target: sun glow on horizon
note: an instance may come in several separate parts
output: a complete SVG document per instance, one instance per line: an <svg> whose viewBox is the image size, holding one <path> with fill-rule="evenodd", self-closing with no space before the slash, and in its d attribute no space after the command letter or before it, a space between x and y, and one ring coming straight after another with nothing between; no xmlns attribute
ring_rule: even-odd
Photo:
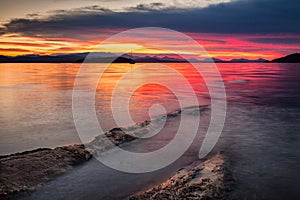
<svg viewBox="0 0 300 200"><path fill-rule="evenodd" d="M163 36L152 39L151 42L162 45L162 49L153 48L144 45L144 41L148 38L144 38L143 34L129 37L122 41L112 44L102 44L101 48L97 47L102 41L93 39L89 40L84 40L68 38L62 38L35 36L24 36L16 34L8 34L0 36L0 55L9 56L13 56L33 54L41 55L62 54L93 52L126 53L123 49L133 49L135 54L146 55L170 55L172 52L164 50L164 45L170 47L170 45L180 45L181 51L176 53L189 55L197 59L201 58L201 52L198 52L190 48L189 45L177 38ZM245 36L231 37L227 35L193 34L187 33L199 43L208 53L212 57L227 60L237 58L255 59L262 58L270 60L290 53L297 52L298 46L293 44L262 44L249 41L249 36ZM259 39L261 36L257 36Z"/></svg>

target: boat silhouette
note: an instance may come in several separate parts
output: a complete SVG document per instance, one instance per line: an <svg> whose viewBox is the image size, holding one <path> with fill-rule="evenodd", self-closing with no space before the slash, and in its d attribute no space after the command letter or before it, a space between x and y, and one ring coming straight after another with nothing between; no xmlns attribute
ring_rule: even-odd
<svg viewBox="0 0 300 200"><path fill-rule="evenodd" d="M135 64L136 63L134 59L133 60L132 52L131 50L130 60L129 63L131 64Z"/></svg>

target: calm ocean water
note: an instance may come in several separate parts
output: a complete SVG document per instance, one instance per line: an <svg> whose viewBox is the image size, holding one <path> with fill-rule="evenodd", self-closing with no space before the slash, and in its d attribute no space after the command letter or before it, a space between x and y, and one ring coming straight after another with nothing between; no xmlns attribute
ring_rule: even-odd
<svg viewBox="0 0 300 200"><path fill-rule="evenodd" d="M231 166L238 184L235 192L239 199L290 199L299 197L298 185L300 164L300 75L299 64L272 64L268 63L254 64L242 63L240 64L217 64L223 78L226 87L228 106L227 117L222 135L214 151L222 150L230 159ZM72 92L74 80L80 64L0 64L0 154L7 154L42 147L52 147L81 142L76 132L72 115ZM150 84L138 89L131 100L129 108L134 120L138 122L148 119L148 110L153 103L163 104L168 112L178 109L178 103L172 92L163 87L154 84ZM111 115L110 96L116 82L131 66L126 64L115 64L104 74L99 85L95 99L99 123L107 130L116 126ZM98 182L101 192L87 184L85 189L76 185L76 181L89 177L87 171L83 176L71 181L67 176L68 185L64 185L65 180L54 184L61 184L61 193L56 191L56 195L60 194L71 195L63 193L70 187L75 198L93 196L94 192L101 193L105 197L106 192L112 194L118 187L101 189L101 179L96 179L93 183ZM179 63L175 64L168 64L182 73L189 80L197 94L200 104L209 104L210 100L204 83L193 71L189 70L188 64ZM176 85L176 78L167 72L149 69L142 70L122 85L124 93L119 94L120 98L125 97L127 89L132 81L147 80L148 74L159 74L161 79L168 80ZM119 192L125 196L134 189L143 188L150 183L160 182L160 179L146 177L146 183L139 182L132 186L121 182L125 175L120 175L115 179L125 192ZM198 145L196 147L183 163L187 163L197 158ZM156 144L144 142L143 148L152 149ZM189 98L188 94L183 90L179 90L180 98ZM167 176L179 166L175 165L168 173L164 171L158 172ZM89 141L95 137L87 133L82 139ZM36 200L46 198L41 191L36 197ZM80 77L88 86L89 81L88 77ZM175 120L169 127L169 131L179 122ZM110 179L115 172L106 172L106 176ZM139 151L142 145L138 145L132 149ZM92 166L85 168L96 173ZM51 191L51 182L47 187L46 191ZM96 74L97 70L86 73Z"/></svg>

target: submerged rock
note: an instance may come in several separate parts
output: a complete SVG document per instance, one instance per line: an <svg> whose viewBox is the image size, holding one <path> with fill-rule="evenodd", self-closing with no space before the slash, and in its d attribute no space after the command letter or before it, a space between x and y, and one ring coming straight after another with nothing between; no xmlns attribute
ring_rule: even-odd
<svg viewBox="0 0 300 200"><path fill-rule="evenodd" d="M36 186L45 182L61 174L74 166L79 164L91 158L91 156L89 152L85 150L83 145L74 145L68 146L53 148L55 149L46 148L42 148L30 151L23 152L5 156L0 156L0 199L21 191L31 190Z"/></svg>
<svg viewBox="0 0 300 200"><path fill-rule="evenodd" d="M124 143L130 142L136 139L140 136L144 135L148 133L148 128L151 124L151 122L147 120L146 121L127 127L120 127L114 128L108 131L103 134L96 136L92 141L85 145L87 149L91 154L96 155L98 155L109 149L113 148L120 145Z"/></svg>

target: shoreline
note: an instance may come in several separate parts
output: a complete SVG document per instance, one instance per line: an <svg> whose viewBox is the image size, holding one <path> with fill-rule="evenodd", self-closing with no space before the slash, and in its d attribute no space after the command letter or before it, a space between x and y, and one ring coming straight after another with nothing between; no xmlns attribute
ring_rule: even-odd
<svg viewBox="0 0 300 200"><path fill-rule="evenodd" d="M147 129L154 125L151 121L147 120L125 128L114 128L101 135L96 136L92 141L87 144L76 144L53 148L39 148L34 150L0 156L0 199L9 199L22 193L33 192L39 187L48 182L57 178L78 165L88 162L93 156L110 149L135 140L140 136L147 134ZM218 153L205 159L198 160L178 170L170 177L162 183L151 188L151 189L134 194L127 198L132 200L137 199L153 199L167 197L170 199L188 198L196 195L198 199L204 198L208 198L212 199L216 198L221 199L225 196L228 196L228 191L232 190L232 178L227 166L227 160L223 154ZM169 117L175 117L181 114L181 110L166 115ZM198 106L197 109L206 110L208 106ZM134 136L126 134L125 132L133 134Z"/></svg>
<svg viewBox="0 0 300 200"><path fill-rule="evenodd" d="M30 192L34 192L37 188L42 186L46 183L57 178L77 166L88 162L93 156L86 150L83 145L70 145L72 146L59 147L52 149L38 149L21 153L0 157L1 168L0 173L0 199L11 199ZM231 193L234 187L234 180L228 166L228 159L221 153L216 153L205 159L195 161L177 170L173 175L147 190L142 190L125 198L131 200L149 199L151 200L158 199L233 199Z"/></svg>

